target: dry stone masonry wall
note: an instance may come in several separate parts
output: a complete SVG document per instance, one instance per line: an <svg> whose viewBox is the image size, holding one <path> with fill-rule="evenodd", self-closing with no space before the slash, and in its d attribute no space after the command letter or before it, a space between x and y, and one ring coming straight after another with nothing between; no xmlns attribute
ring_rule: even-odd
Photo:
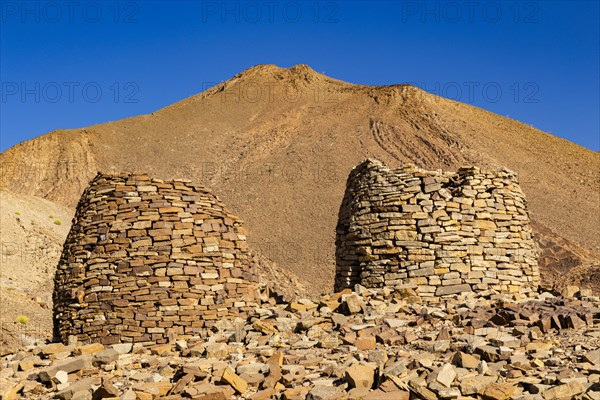
<svg viewBox="0 0 600 400"><path fill-rule="evenodd" d="M173 338L195 334L213 325L219 319L243 316L256 305L258 275L248 249L241 220L225 210L219 200L203 188L184 180L163 181L138 174L97 175L83 193L56 272L54 297L55 335L65 343L74 337L81 342L143 342L164 343Z"/></svg>
<svg viewBox="0 0 600 400"><path fill-rule="evenodd" d="M352 287L358 283L370 288L414 288L419 296L428 301L436 301L440 297L459 293L492 289L504 293L528 293L539 284L537 252L533 239L524 196L518 185L516 174L507 170L485 172L475 167L461 168L455 174L421 170L411 164L405 164L397 169L390 169L377 160L366 160L353 169L348 179L346 191L339 215L336 243L336 290Z"/></svg>

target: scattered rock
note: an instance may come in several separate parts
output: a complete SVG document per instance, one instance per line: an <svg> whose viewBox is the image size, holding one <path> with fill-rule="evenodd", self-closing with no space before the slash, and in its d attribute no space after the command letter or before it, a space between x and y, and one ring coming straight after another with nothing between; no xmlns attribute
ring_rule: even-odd
<svg viewBox="0 0 600 400"><path fill-rule="evenodd" d="M484 399L495 400L505 400L510 398L515 393L516 389L513 385L506 383L492 383L484 390L483 395Z"/></svg>
<svg viewBox="0 0 600 400"><path fill-rule="evenodd" d="M94 382L94 378L85 378L75 382L70 385L65 389L59 392L55 396L55 398L61 400L70 400L92 398L92 386Z"/></svg>
<svg viewBox="0 0 600 400"><path fill-rule="evenodd" d="M572 398L577 395L585 391L585 386L579 382L573 381L565 384L553 387L544 391L542 395L545 400L556 400L561 399Z"/></svg>
<svg viewBox="0 0 600 400"><path fill-rule="evenodd" d="M221 379L224 382L228 384L238 393L244 393L248 389L248 385L246 381L237 375L229 366L224 369Z"/></svg>
<svg viewBox="0 0 600 400"><path fill-rule="evenodd" d="M457 375L454 368L451 364L444 364L442 367L432 373L432 376L434 376L436 381L449 388Z"/></svg>
<svg viewBox="0 0 600 400"><path fill-rule="evenodd" d="M345 378L348 383L350 388L364 388L369 389L373 386L374 382L374 378L375 368L367 365L354 364L346 369L345 374Z"/></svg>
<svg viewBox="0 0 600 400"><path fill-rule="evenodd" d="M119 358L119 354L114 348L109 349L98 352L93 355L92 362L94 366L101 366L117 361Z"/></svg>

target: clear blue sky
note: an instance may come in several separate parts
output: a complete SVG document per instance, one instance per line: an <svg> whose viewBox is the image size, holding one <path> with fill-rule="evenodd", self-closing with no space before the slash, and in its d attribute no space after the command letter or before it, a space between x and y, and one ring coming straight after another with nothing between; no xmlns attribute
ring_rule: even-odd
<svg viewBox="0 0 600 400"><path fill-rule="evenodd" d="M469 103L514 118L599 152L600 148L599 104L600 14L599 1L400 1L376 2L328 1L319 2L281 1L224 2L219 1L1 1L0 150L6 149L19 142L59 128L80 127L150 112L189 96L256 64L271 63L286 67L303 63L327 75L350 82L377 85L411 82L431 92Z"/></svg>

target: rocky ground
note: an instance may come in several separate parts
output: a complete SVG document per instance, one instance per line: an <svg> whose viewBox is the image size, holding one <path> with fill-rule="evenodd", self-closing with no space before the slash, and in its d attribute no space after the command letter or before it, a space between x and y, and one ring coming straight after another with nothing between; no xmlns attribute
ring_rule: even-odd
<svg viewBox="0 0 600 400"><path fill-rule="evenodd" d="M600 399L600 299L586 290L570 286L558 297L546 292L529 299L491 293L468 294L446 300L440 304L422 304L411 289L396 292L368 290L357 285L356 289L322 297L319 303L304 299L279 304L265 291L252 316L246 320L223 321L202 337L193 337L163 345L141 344L36 344L2 356L0 375L1 399L59 399L279 399L492 399Z"/></svg>

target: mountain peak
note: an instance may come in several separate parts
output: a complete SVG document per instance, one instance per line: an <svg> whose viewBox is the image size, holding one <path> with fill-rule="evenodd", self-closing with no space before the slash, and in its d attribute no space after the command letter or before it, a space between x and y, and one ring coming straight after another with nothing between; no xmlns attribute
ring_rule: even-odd
<svg viewBox="0 0 600 400"><path fill-rule="evenodd" d="M278 66L274 64L259 64L249 68L234 76L229 82L241 81L255 79L272 79L296 82L303 82L307 83L312 82L324 81L341 82L317 72L309 66L305 64L298 64L287 68Z"/></svg>
<svg viewBox="0 0 600 400"><path fill-rule="evenodd" d="M274 64L258 64L251 67L241 72L234 76L234 78L238 77L238 78L255 75L261 75L274 74L279 72L285 69Z"/></svg>
<svg viewBox="0 0 600 400"><path fill-rule="evenodd" d="M286 71L297 74L321 75L314 70L309 66L306 64L298 64L286 69L288 70Z"/></svg>

